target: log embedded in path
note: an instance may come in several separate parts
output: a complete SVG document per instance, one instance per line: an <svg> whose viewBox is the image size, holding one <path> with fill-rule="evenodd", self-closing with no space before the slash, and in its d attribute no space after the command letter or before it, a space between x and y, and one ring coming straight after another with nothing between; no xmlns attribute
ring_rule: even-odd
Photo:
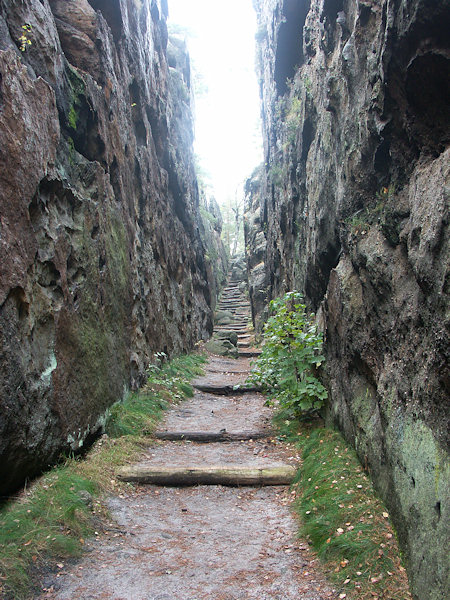
<svg viewBox="0 0 450 600"><path fill-rule="evenodd" d="M273 432L269 430L267 431L250 431L232 432L222 431L218 432L202 431L158 431L154 434L157 439L168 441L189 441L205 443L214 442L250 441L249 440L265 439L272 436Z"/></svg>
<svg viewBox="0 0 450 600"><path fill-rule="evenodd" d="M226 385L218 385L203 383L197 382L199 383L194 382L193 384L194 388L202 392L218 395L233 396L249 393L261 392L261 388L256 386L248 386L244 384L240 386Z"/></svg>
<svg viewBox="0 0 450 600"><path fill-rule="evenodd" d="M261 468L237 466L212 466L187 468L183 467L156 467L136 465L122 468L117 477L123 481L168 486L218 485L231 486L253 486L288 485L292 483L297 470L291 466L278 466Z"/></svg>

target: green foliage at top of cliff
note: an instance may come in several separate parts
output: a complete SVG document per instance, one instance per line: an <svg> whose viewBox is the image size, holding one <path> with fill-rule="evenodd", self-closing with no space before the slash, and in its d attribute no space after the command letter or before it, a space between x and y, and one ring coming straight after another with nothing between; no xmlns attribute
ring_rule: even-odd
<svg viewBox="0 0 450 600"><path fill-rule="evenodd" d="M262 353L253 366L249 381L263 387L270 395L286 418L304 418L317 412L323 405L328 393L316 376L316 369L326 360L322 354L322 336L318 331L312 315L308 315L299 292L293 291L280 298L271 301L269 307L273 314L264 326Z"/></svg>

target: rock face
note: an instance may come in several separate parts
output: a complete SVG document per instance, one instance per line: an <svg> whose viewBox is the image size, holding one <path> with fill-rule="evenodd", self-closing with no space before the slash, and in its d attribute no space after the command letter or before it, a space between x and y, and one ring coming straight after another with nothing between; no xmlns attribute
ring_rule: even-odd
<svg viewBox="0 0 450 600"><path fill-rule="evenodd" d="M250 178L246 181L245 191L244 233L247 251L247 271L249 298L250 299L253 325L256 332L260 333L267 315L266 307L267 307L268 274L265 263L266 249L267 245L265 232L263 227L264 213L263 179L264 175L262 167L256 169Z"/></svg>
<svg viewBox="0 0 450 600"><path fill-rule="evenodd" d="M214 311L216 305L216 301L227 280L227 276L229 259L221 238L223 224L223 220L220 208L214 197L209 197L201 187L200 190L200 235L204 246L207 250L205 257L208 285L211 297L211 306Z"/></svg>
<svg viewBox="0 0 450 600"><path fill-rule="evenodd" d="M62 451L77 450L100 428L107 408L144 379L145 369L156 350L171 354L192 348L197 340L211 335L214 274L207 261L194 164L189 59L180 40L167 41L167 0L22 0L0 0L0 368L0 493L6 493L56 459ZM217 238L214 252L223 252Z"/></svg>
<svg viewBox="0 0 450 600"><path fill-rule="evenodd" d="M247 240L251 284L269 299L291 289L299 289L324 325L327 363L325 375L330 393L329 416L355 446L393 517L407 560L414 598L439 600L448 592L447 546L449 517L448 404L449 382L448 229L450 113L450 51L449 47L450 13L447 3L401 0L397 3L348 0L256 0L259 22L259 67L265 147L265 165L260 184L250 181L247 208ZM257 325L263 310L253 291L254 313Z"/></svg>

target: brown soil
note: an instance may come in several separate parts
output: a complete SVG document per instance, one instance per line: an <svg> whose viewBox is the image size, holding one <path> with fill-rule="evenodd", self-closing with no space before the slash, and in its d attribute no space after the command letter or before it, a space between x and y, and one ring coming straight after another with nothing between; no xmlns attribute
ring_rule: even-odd
<svg viewBox="0 0 450 600"><path fill-rule="evenodd" d="M46 585L54 588L41 597L63 600L83 599L146 600L236 600L240 599L321 600L336 596L316 569L316 562L305 545L295 538L295 525L289 510L289 490L277 487L235 489L218 486L201 486L193 488L159 488L139 487L128 494L109 499L108 506L119 528L89 543L88 553L80 563L64 569Z"/></svg>

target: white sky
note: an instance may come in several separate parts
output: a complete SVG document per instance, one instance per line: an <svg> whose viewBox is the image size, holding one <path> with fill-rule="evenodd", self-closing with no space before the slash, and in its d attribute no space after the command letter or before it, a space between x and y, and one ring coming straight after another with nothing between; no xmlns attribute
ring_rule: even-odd
<svg viewBox="0 0 450 600"><path fill-rule="evenodd" d="M258 87L254 66L256 19L251 0L169 0L169 23L186 27L189 31L187 41L190 54L196 70L202 75L208 92L195 98L196 133L195 151L199 157L201 167L210 174L210 181L217 200L222 205L235 196L236 190L250 176L252 171L262 160L259 96Z"/></svg>

